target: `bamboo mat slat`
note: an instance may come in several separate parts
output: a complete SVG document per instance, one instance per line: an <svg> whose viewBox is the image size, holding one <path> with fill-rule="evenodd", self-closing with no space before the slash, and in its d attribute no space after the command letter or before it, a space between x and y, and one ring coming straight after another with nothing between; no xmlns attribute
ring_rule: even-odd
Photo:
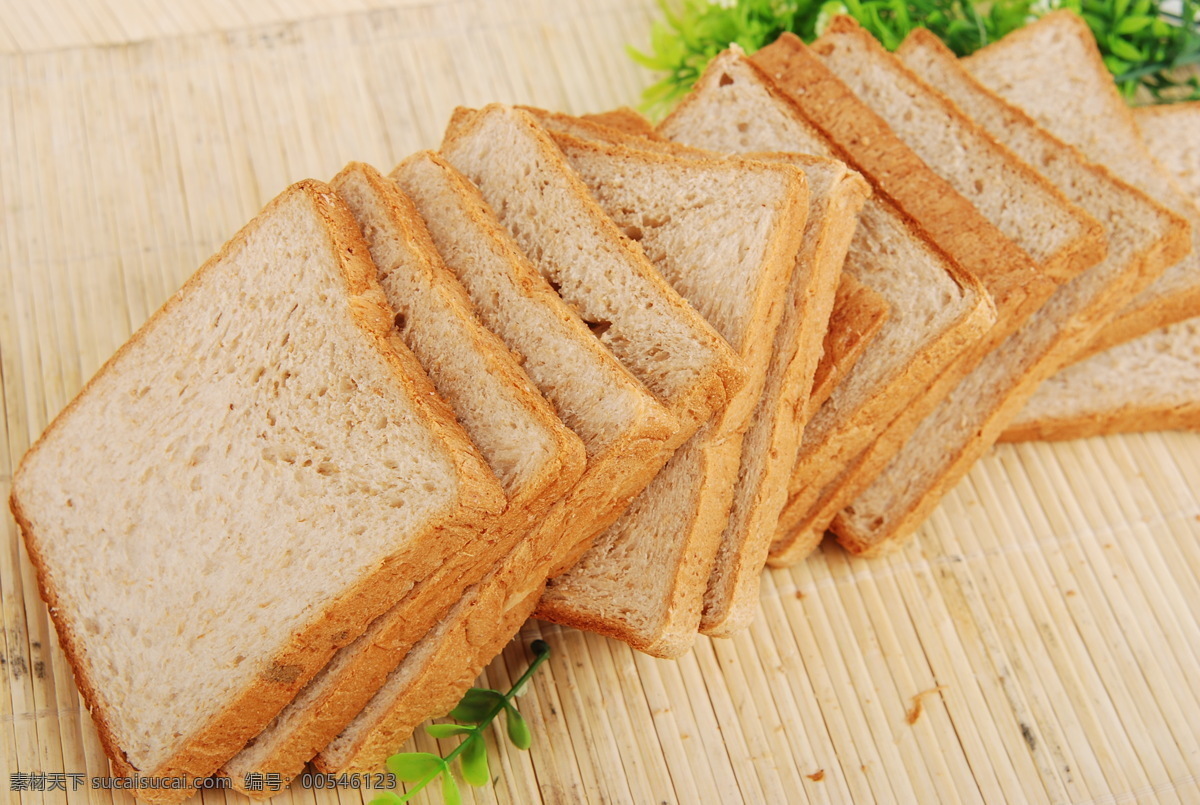
<svg viewBox="0 0 1200 805"><path fill-rule="evenodd" d="M519 703L536 737L531 752L490 747L494 786L463 791L466 803L591 802L1001 803L1200 802L1200 435L1151 433L1065 443L997 446L946 499L910 545L895 555L867 562L828 545L798 567L764 574L760 612L751 629L729 641L699 640L695 651L675 662L655 660L603 638L532 621L486 671L480 683L506 689L529 663L528 641L544 637L556 651ZM93 372L194 270L269 199L297 178L331 176L349 159L386 169L416 149L435 146L452 108L496 101L527 103L581 114L636 102L649 77L630 62L623 47L645 45L654 3L637 0L452 0L289 0L171 4L150 0L51 1L10 5L0 19L0 494L8 498L15 461ZM13 803L133 803L122 791L12 792L13 772L77 772L106 777L108 765L59 649L12 518L4 516L1 560L0 785ZM281 805L362 805L370 794L294 786L274 798ZM247 800L232 792L206 791L198 799L206 805L237 805ZM446 753L454 744L420 734L409 748Z"/></svg>

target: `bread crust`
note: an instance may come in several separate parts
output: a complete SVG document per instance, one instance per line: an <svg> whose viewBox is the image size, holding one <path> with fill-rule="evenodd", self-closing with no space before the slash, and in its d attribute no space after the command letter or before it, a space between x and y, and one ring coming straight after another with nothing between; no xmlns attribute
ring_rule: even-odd
<svg viewBox="0 0 1200 805"><path fill-rule="evenodd" d="M1107 412L1074 418L1047 418L1008 426L999 438L998 442L1055 441L1071 440L1124 433L1179 430L1200 431L1200 401L1184 405L1167 407L1131 404Z"/></svg>
<svg viewBox="0 0 1200 805"><path fill-rule="evenodd" d="M628 135L653 140L658 138L653 126L648 120L635 110L623 106L606 112L582 115L580 119L605 126L616 130Z"/></svg>
<svg viewBox="0 0 1200 805"><path fill-rule="evenodd" d="M127 758L116 737L103 698L87 672L73 624L61 607L34 529L20 502L17 479L9 503L21 530L37 579L81 694L95 722L102 743L116 773L126 777L183 777L190 781L210 775L278 712L329 658L391 604L419 550L416 546L386 558L370 576L351 586L282 646L273 658L271 666L204 724L170 757L154 769L137 769ZM391 312L377 283L365 244L349 212L326 184L307 179L288 188L199 269L101 368L35 443L22 462L23 467L102 375L116 367L135 341L145 337L166 312L183 303L209 270L239 246L259 220L294 196L303 195L325 222L331 253L338 255L351 319L392 370L395 384L403 389L451 458L459 480L458 503L431 519L424 533L455 550L477 530L480 522L504 509L503 493L411 354L390 338ZM175 803L187 798L195 788L167 789L140 786L133 791L138 798L155 803Z"/></svg>
<svg viewBox="0 0 1200 805"><path fill-rule="evenodd" d="M807 416L811 416L829 397L837 385L855 364L890 315L890 307L883 297L848 274L843 273L837 290L828 328L824 337L822 353L814 374L812 394L809 399Z"/></svg>

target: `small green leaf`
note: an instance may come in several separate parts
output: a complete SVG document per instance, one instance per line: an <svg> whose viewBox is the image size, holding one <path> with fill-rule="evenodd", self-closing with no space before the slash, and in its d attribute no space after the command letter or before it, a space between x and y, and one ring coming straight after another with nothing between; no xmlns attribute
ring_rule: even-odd
<svg viewBox="0 0 1200 805"><path fill-rule="evenodd" d="M486 744L482 735L476 734L467 738L465 742L466 745L461 756L461 767L463 779L470 785L478 787L487 785L490 779L490 775L488 765Z"/></svg>
<svg viewBox="0 0 1200 805"><path fill-rule="evenodd" d="M455 724L432 724L425 727L426 732L430 735L436 738L446 738L458 735L472 733L476 732L477 727Z"/></svg>
<svg viewBox="0 0 1200 805"><path fill-rule="evenodd" d="M503 694L496 691L487 689L470 688L458 705L449 715L453 719L468 723L481 723L493 709L497 708L504 699Z"/></svg>
<svg viewBox="0 0 1200 805"><path fill-rule="evenodd" d="M461 795L457 783L452 775L448 773L442 776L442 788L443 802L447 805L461 805Z"/></svg>
<svg viewBox="0 0 1200 805"><path fill-rule="evenodd" d="M433 774L440 769L445 769L445 761L440 757L434 754L417 752L419 753L403 753L393 755L386 760L387 767L400 779L406 782L418 782Z"/></svg>
<svg viewBox="0 0 1200 805"><path fill-rule="evenodd" d="M404 800L392 791L383 791L369 801L369 805L403 805Z"/></svg>
<svg viewBox="0 0 1200 805"><path fill-rule="evenodd" d="M1113 55L1128 62L1135 63L1141 62L1145 60L1147 55L1125 40L1115 37L1111 37L1108 44Z"/></svg>
<svg viewBox="0 0 1200 805"><path fill-rule="evenodd" d="M1154 21L1153 18L1146 16L1130 16L1118 21L1114 29L1115 33L1122 35L1136 34L1150 27Z"/></svg>
<svg viewBox="0 0 1200 805"><path fill-rule="evenodd" d="M511 741L518 749L525 750L530 748L532 740L530 730L526 722L517 709L510 704L506 704L507 726L507 733Z"/></svg>

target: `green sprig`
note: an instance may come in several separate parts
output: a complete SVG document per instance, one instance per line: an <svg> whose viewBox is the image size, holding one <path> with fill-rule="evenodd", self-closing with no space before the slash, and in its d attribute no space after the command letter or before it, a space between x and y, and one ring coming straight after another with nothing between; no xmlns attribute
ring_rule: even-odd
<svg viewBox="0 0 1200 805"><path fill-rule="evenodd" d="M927 27L959 55L968 55L1053 10L1067 7L1083 15L1095 35L1105 62L1126 97L1132 99L1141 88L1157 101L1200 98L1196 76L1181 75L1181 69L1200 63L1200 0L1184 0L1179 14L1164 12L1162 0L723 0L657 0L664 18L652 24L648 53L629 48L630 57L647 68L666 75L644 92L644 110L659 117L689 90L715 55L734 41L750 54L789 30L808 43L819 36L834 16L848 13L887 47L894 50L914 28Z"/></svg>
<svg viewBox="0 0 1200 805"><path fill-rule="evenodd" d="M463 780L474 787L486 786L490 780L485 733L486 728L504 711L506 718L507 736L516 749L526 750L531 746L532 737L528 725L512 702L537 669L550 656L550 645L541 640L534 640L530 647L535 656L530 665L507 693L489 689L472 688L449 714L450 718L463 723L426 725L425 731L436 739L464 736L462 741L444 758L434 754L419 752L394 754L386 762L387 767L401 781L416 784L402 795L392 792L386 792L372 799L369 805L401 805L427 786L440 779L445 805L459 805L461 796L450 765L457 759Z"/></svg>

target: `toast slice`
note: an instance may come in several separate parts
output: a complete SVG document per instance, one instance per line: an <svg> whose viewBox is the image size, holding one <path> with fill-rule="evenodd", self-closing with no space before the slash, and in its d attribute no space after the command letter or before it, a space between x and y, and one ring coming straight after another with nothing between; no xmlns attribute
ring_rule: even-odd
<svg viewBox="0 0 1200 805"><path fill-rule="evenodd" d="M677 428L675 420L594 337L586 325L541 277L489 211L475 188L435 153L424 152L409 158L391 174L423 218L434 247L469 295L482 322L522 359L523 368L582 441L587 453L587 467L566 498L542 515L544 525L528 535L428 633L448 636L441 641L411 628L382 637L374 627L321 672L293 704L297 716L276 730L265 767L278 774L294 766L294 757L309 759L336 738L385 684L403 660L405 673L426 679L473 679L527 618L548 573L544 558L565 533L572 511L603 511L639 492L663 463L663 446ZM445 711L430 703L429 690L420 687L393 698L400 713L417 712L419 722ZM455 641L469 630L475 641L470 647ZM493 624L489 616L480 612L505 613L504 621ZM573 529L588 528L589 519L581 516ZM475 602L489 602L483 611Z"/></svg>
<svg viewBox="0 0 1200 805"><path fill-rule="evenodd" d="M1002 435L1001 441L1058 440L1133 431L1200 428L1200 317L1173 324L1096 354L1058 372L1040 386ZM1142 134L1158 162L1166 168L1192 198L1200 202L1200 102L1135 108L1134 115Z"/></svg>
<svg viewBox="0 0 1200 805"><path fill-rule="evenodd" d="M655 461L643 464L636 479L644 486L673 451L726 403L742 382L742 371L733 352L663 280L602 212L558 150L525 112L495 105L453 122L443 147L445 160L474 171L481 205L490 191L492 210L502 210L509 235L523 240L533 265L583 317L605 343L613 343L624 365L686 422L687 436L671 435ZM597 501L570 498L559 519L550 519L534 540L525 540L408 655L364 709L313 762L327 772L375 768L426 719L447 712L537 605L546 578L562 565L570 566L596 533L610 525L642 487L630 484L628 495ZM675 352L660 351L658 362L644 358L654 343L626 344L611 338L651 339L660 331L668 333ZM549 208L562 216L552 223L570 225L577 238L564 241L538 213ZM554 197L554 205L531 204L525 170L538 179L535 192ZM613 453L607 467L618 472L629 464L623 455ZM608 407L600 396L586 413L599 418ZM506 158L500 163L485 152L499 148ZM563 248L574 243L593 247L594 252ZM414 199L423 195L399 177Z"/></svg>
<svg viewBox="0 0 1200 805"><path fill-rule="evenodd" d="M247 775L276 774L289 781L373 695L405 651L439 621L467 588L479 580L573 487L584 470L585 454L583 442L561 422L502 340L482 325L464 288L443 263L415 207L396 185L370 166L352 162L330 184L349 207L364 234L384 292L395 313L396 330L427 371L434 384L501 483L509 505L472 544L415 587L402 601L376 620L357 641L341 649L331 662L264 730L223 767L234 787L252 796L270 796L263 786L246 787Z"/></svg>
<svg viewBox="0 0 1200 805"><path fill-rule="evenodd" d="M849 17L837 17L810 49L793 36L784 37L756 54L755 60L776 77L781 87L803 98L805 109L858 159L869 177L880 177L881 184L922 227L936 234L988 289L998 312L996 324L882 431L835 481L826 476L795 494L789 507L794 513L807 506L802 520L792 525L792 541L815 546L839 512L869 484L933 409L984 356L1043 304L1057 286L1093 263L1103 254L1105 243L1099 224L1070 203L1052 186L975 126L947 101L928 89ZM984 239L964 238L964 230L975 225L989 227ZM947 192L957 192L957 203L951 204ZM813 471L798 463L798 474Z"/></svg>
<svg viewBox="0 0 1200 805"><path fill-rule="evenodd" d="M327 185L305 180L282 193L211 259L112 357L31 448L15 476L11 503L64 649L117 775L196 778L208 776L263 727L333 655L416 584L464 548L506 506L503 491L411 353L392 331L394 318L352 214ZM136 795L151 802L178 802L190 791L147 786ZM271 584L262 584L262 568L271 567Z"/></svg>
<svg viewBox="0 0 1200 805"><path fill-rule="evenodd" d="M1105 166L1113 174L1189 221L1192 248L1186 256L1172 266L1116 316L1084 353L1091 353L1177 321L1200 315L1200 210L1148 151L1130 110L1119 93L1101 57L1085 20L1065 9L1052 13L966 58L964 64L980 83L1030 116L1054 136L1079 149L1087 160Z"/></svg>
<svg viewBox="0 0 1200 805"><path fill-rule="evenodd" d="M568 304L574 305L602 343L678 418L680 427L670 448L674 449L690 438L715 412L721 411L745 381L744 367L727 342L662 278L638 244L625 236L606 214L548 135L526 111L494 103L474 113L456 116L440 149L444 158L478 187L484 199L521 248ZM614 319L617 305L623 310L640 312ZM527 176L536 173L542 180L531 184Z"/></svg>
<svg viewBox="0 0 1200 805"><path fill-rule="evenodd" d="M1080 153L1052 137L1021 112L1008 105L976 83L944 45L926 30L908 36L897 55L930 86L935 86L996 140L1009 146L1026 164L1034 166L1104 225L1110 250L1106 259L1060 287L1043 307L1021 324L917 426L912 437L875 478L834 521L833 528L843 545L855 553L873 555L898 546L925 518L943 496L988 449L1039 384L1087 344L1116 312L1188 248L1185 222L1141 193L1087 162Z"/></svg>
<svg viewBox="0 0 1200 805"><path fill-rule="evenodd" d="M827 401L836 386L841 383L882 328L890 313L890 307L881 295L858 281L851 274L843 273L837 288L828 327L823 338L822 352L814 373L808 404L808 418Z"/></svg>
<svg viewBox="0 0 1200 805"><path fill-rule="evenodd" d="M1200 430L1200 321L1198 317L1168 326L1100 352L1065 368L1043 382L1001 436L1000 441L1065 440L1120 433L1165 430Z"/></svg>
<svg viewBox="0 0 1200 805"><path fill-rule="evenodd" d="M804 557L816 544L797 541L810 502L800 495L809 484L831 482L901 411L995 321L995 310L977 278L959 267L886 197L876 193L864 204L843 270L882 296L892 313L869 349L805 428L770 560L774 564L790 564ZM810 122L800 107L757 66L734 48L715 58L694 89L658 128L667 138L725 153L768 150L805 152L835 158L850 159ZM953 200L950 208L964 207L963 217L973 224L979 214L947 185L942 198ZM939 182L914 155L907 169L910 174ZM978 224L985 239L992 228L984 222Z"/></svg>
<svg viewBox="0 0 1200 805"><path fill-rule="evenodd" d="M555 134L554 140L608 215L643 248L659 271L721 334L739 354L747 369L747 382L722 411L676 453L644 493L569 571L551 580L535 615L539 618L604 634L657 657L676 657L691 647L700 619L705 590L730 512L744 439L766 382L774 337L784 311L808 216L808 190L804 173L793 166L742 160L683 159Z"/></svg>
<svg viewBox="0 0 1200 805"><path fill-rule="evenodd" d="M833 381L841 379L886 319L887 302L841 270L861 205L869 189L858 175L839 160L800 154L750 154L751 158L789 163L805 171L810 186L810 212L804 246L788 293L791 300L776 333L767 382L744 440L733 501L706 592L700 630L713 636L727 636L747 624L757 604L759 575L785 502L796 453L805 424L833 391ZM713 153L664 140L647 140L564 115L530 110L547 129L593 141L614 143L692 159L711 159ZM846 293L840 300L846 307L830 319L834 278L841 275ZM813 385L823 332L828 350L820 387ZM817 405L805 400L811 390L821 398Z"/></svg>
<svg viewBox="0 0 1200 805"><path fill-rule="evenodd" d="M804 238L788 294L789 303L775 335L765 385L743 443L733 501L704 598L700 631L712 637L727 637L748 626L758 606L760 577L788 491L788 484L802 433L816 407L810 403L824 343L837 343L828 356L846 369L862 352L851 344L864 343L865 329L876 333L883 320L877 309L862 310L873 301L884 305L881 298L842 271L863 204L870 194L869 184L840 161L807 155L756 154L751 157L793 166L803 171L809 183L809 209ZM833 374L831 364L826 364L826 380ZM830 318L839 302L844 307ZM833 388L819 391L828 397Z"/></svg>

